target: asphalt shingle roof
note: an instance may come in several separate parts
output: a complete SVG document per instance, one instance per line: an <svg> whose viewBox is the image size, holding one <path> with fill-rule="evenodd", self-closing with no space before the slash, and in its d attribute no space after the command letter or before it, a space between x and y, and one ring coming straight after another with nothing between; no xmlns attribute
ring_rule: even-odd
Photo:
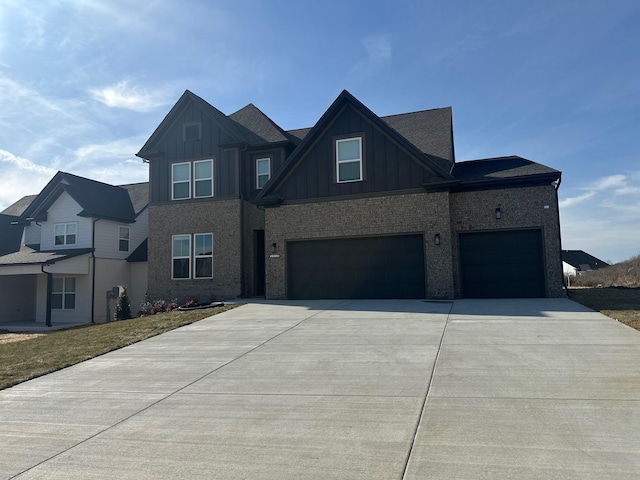
<svg viewBox="0 0 640 480"><path fill-rule="evenodd" d="M249 143L256 145L262 144L284 142L289 141L290 137L274 122L260 110L252 104L250 104L228 116L230 119L244 127L252 134Z"/></svg>
<svg viewBox="0 0 640 480"><path fill-rule="evenodd" d="M144 208L148 206L149 202L149 184L150 183L146 182L139 183L122 185L119 187L126 189L129 195L135 214L138 215Z"/></svg>
<svg viewBox="0 0 640 480"><path fill-rule="evenodd" d="M452 174L456 180L467 181L509 179L510 178L546 174L556 174L561 175L559 171L538 163L516 156L510 156L506 157L501 157L469 161L456 163L453 168Z"/></svg>
<svg viewBox="0 0 640 480"><path fill-rule="evenodd" d="M0 257L0 266L17 265L48 264L52 264L65 259L89 253L94 250L90 248L76 249L70 249L55 251L41 251L24 245L20 250Z"/></svg>
<svg viewBox="0 0 640 480"><path fill-rule="evenodd" d="M582 266L587 266L592 270L607 267L609 264L581 250L562 250L561 255L563 261L576 268L583 270Z"/></svg>
<svg viewBox="0 0 640 480"><path fill-rule="evenodd" d="M5 209L0 214L9 215L19 217L33 201L38 195L29 195L23 197L19 200Z"/></svg>

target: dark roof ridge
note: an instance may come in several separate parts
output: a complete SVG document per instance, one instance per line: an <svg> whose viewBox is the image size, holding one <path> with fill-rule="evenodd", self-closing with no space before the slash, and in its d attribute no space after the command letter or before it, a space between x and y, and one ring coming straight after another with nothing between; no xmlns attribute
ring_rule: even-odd
<svg viewBox="0 0 640 480"><path fill-rule="evenodd" d="M452 106L449 106L445 107L439 107L428 109L419 110L408 112L404 112L400 113L381 116L379 117L382 119L401 116L427 112L431 112L439 110L452 110Z"/></svg>

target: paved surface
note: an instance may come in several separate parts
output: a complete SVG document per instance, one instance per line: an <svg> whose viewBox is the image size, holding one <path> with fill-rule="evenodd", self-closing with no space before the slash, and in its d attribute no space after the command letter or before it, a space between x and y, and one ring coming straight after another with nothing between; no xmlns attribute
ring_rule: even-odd
<svg viewBox="0 0 640 480"><path fill-rule="evenodd" d="M640 479L640 333L565 299L542 300L427 302L413 301L327 301L251 304L0 392L0 478L39 479L305 479Z"/></svg>

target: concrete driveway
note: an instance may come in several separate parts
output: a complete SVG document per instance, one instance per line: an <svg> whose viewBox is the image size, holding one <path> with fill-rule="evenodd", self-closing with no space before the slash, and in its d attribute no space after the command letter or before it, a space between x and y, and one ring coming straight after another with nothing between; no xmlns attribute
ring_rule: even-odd
<svg viewBox="0 0 640 480"><path fill-rule="evenodd" d="M417 301L324 301L251 304L0 392L0 478L39 479L296 479L640 479L640 333L566 299L458 301L443 304Z"/></svg>

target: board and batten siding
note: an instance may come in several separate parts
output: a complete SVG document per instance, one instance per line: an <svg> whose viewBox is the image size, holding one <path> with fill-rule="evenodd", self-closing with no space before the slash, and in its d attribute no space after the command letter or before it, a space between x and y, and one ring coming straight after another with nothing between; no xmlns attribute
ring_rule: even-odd
<svg viewBox="0 0 640 480"><path fill-rule="evenodd" d="M414 158L401 146L353 108L347 105L298 162L289 176L275 191L288 201L314 199L350 195L373 194L393 191L422 189L423 183L438 179L437 175ZM363 135L363 180L344 183L336 183L334 144L337 138L347 138L351 135L355 136Z"/></svg>
<svg viewBox="0 0 640 480"><path fill-rule="evenodd" d="M95 257L100 258L120 259L123 260L133 252L148 235L148 210L144 209L138 216L135 223L130 224L101 219L95 223ZM119 227L128 227L130 235L129 242L129 250L125 252L119 251Z"/></svg>
<svg viewBox="0 0 640 480"><path fill-rule="evenodd" d="M152 203L159 202L171 201L171 164L180 162L214 158L214 197L238 196L238 152L236 148L224 149L219 145L235 141L224 129L201 110L193 105L188 105L164 136L159 141L156 147L164 156L150 160L150 198ZM183 124L198 121L201 125L201 139L184 141Z"/></svg>
<svg viewBox="0 0 640 480"><path fill-rule="evenodd" d="M68 193L64 192L59 197L48 210L47 221L41 223L41 241L40 239L41 250L59 250L71 248L90 248L92 243L91 226L92 220L89 218L77 216L83 209ZM55 245L54 238L54 226L60 223L78 223L76 245Z"/></svg>

